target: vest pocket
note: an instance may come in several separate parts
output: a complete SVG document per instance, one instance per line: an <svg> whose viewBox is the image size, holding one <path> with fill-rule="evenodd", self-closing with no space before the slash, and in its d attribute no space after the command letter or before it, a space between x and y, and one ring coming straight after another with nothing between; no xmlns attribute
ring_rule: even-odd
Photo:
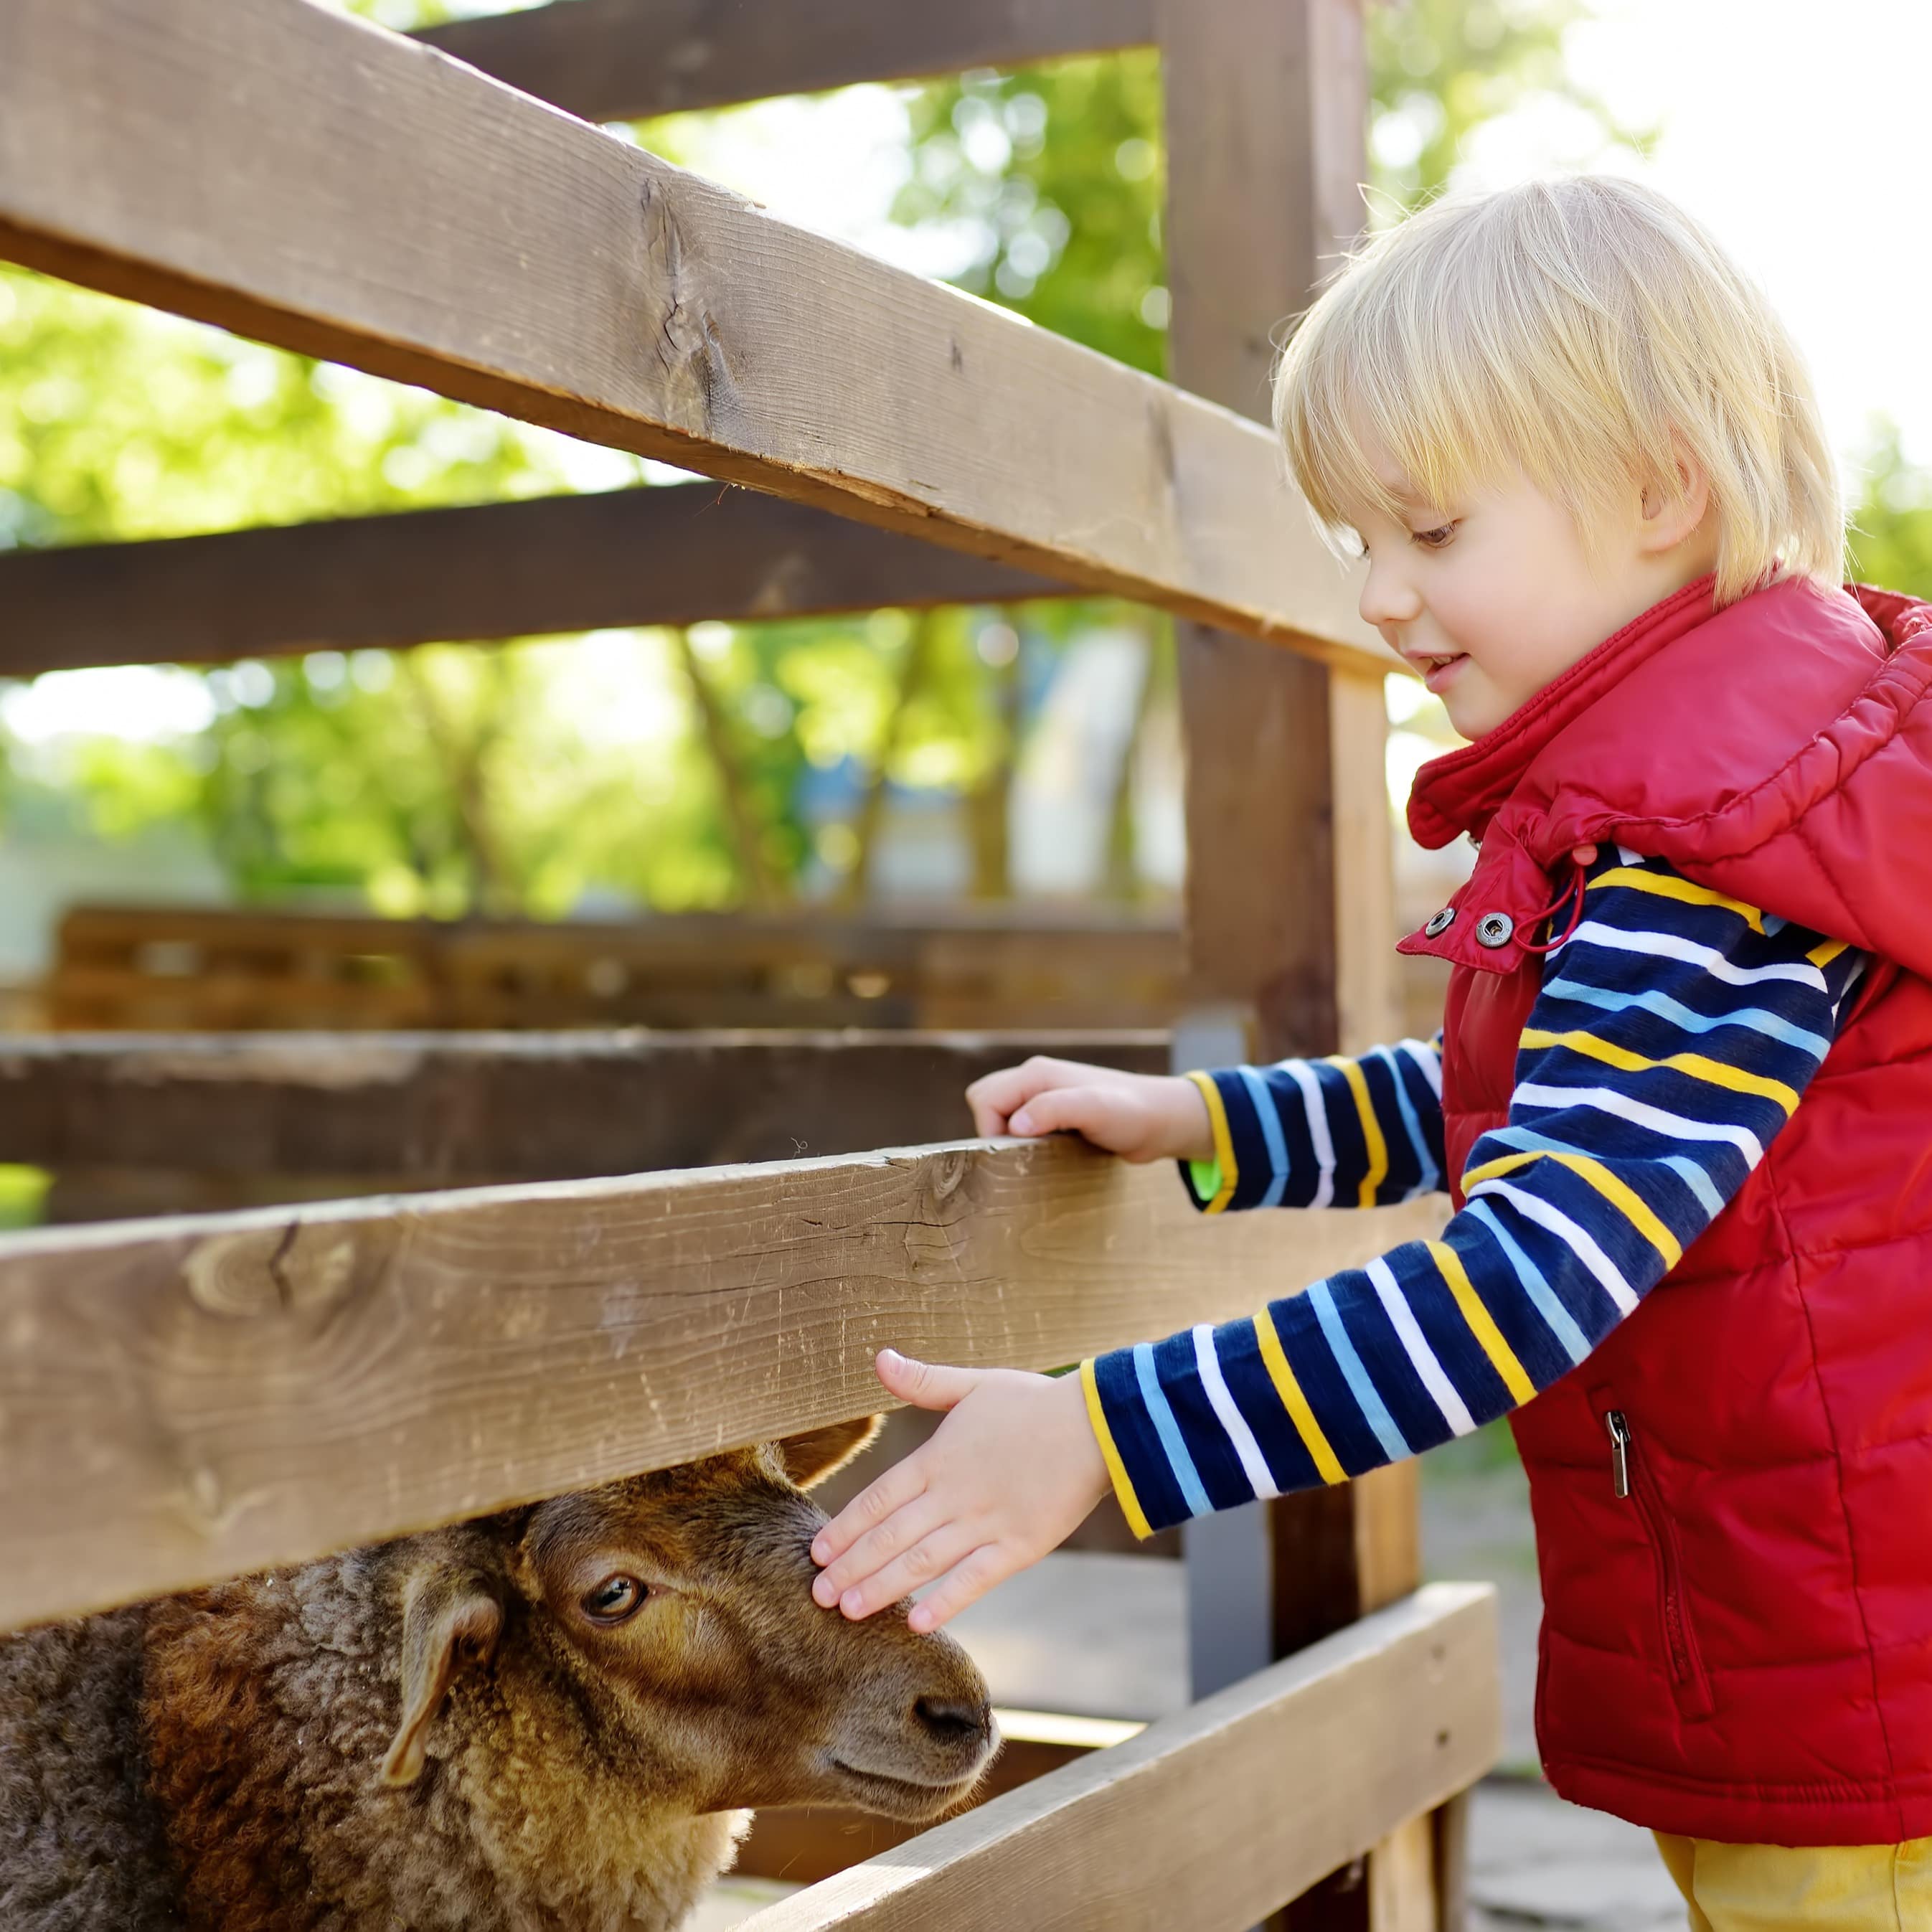
<svg viewBox="0 0 1932 1932"><path fill-rule="evenodd" d="M1708 1718L1715 1708L1710 1686L1688 1611L1688 1599L1674 1520L1662 1497L1651 1459L1646 1456L1636 1430L1609 1390L1593 1390L1591 1402L1605 1434L1607 1473L1612 1492L1619 1505L1634 1508L1653 1555L1661 1649L1679 1712L1687 1718Z"/></svg>

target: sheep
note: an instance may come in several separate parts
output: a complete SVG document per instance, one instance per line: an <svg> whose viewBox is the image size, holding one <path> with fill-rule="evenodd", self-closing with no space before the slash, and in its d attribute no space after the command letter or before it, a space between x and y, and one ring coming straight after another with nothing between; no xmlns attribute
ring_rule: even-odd
<svg viewBox="0 0 1932 1932"><path fill-rule="evenodd" d="M910 1821L934 1817L968 1796L998 1745L983 1679L950 1638L914 1636L899 1616L854 1624L812 1603L808 1544L824 1515L802 1492L871 1439L868 1420L627 1480L308 1564L28 1633L0 1643L0 1926L29 1932L670 1932L732 1857L752 1807L812 1802L855 1804Z"/></svg>

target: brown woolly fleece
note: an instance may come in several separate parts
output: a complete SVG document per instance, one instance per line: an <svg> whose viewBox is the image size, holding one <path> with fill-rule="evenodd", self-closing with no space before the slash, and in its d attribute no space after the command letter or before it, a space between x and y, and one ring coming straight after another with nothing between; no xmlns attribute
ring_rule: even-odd
<svg viewBox="0 0 1932 1932"><path fill-rule="evenodd" d="M855 1625L812 1603L808 1543L823 1516L800 1492L870 1439L868 1425L847 1425L268 1575L40 1630L0 1643L0 1927L24 1932L670 1932L730 1858L754 1805L855 1802L903 1818L935 1816L970 1791L994 1747L983 1682L955 1643L914 1635L890 1614Z"/></svg>

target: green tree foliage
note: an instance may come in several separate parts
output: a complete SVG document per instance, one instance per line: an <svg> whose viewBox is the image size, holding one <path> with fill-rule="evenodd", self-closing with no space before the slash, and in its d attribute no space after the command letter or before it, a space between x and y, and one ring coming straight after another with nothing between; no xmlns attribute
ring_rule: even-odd
<svg viewBox="0 0 1932 1932"><path fill-rule="evenodd" d="M1905 455L1897 425L1880 423L1859 465L1860 482L1850 506L1850 573L1855 579L1932 599L1932 471L1916 465Z"/></svg>
<svg viewBox="0 0 1932 1932"><path fill-rule="evenodd" d="M1163 372L1166 296L1161 223L1166 188L1160 65L1150 50L1065 61L1010 74L977 73L922 89L912 103L913 171L894 212L904 222L951 224L974 253L956 282L1151 374ZM1367 14L1372 103L1371 184L1381 213L1412 207L1446 187L1466 140L1479 124L1542 98L1562 102L1593 127L1602 141L1642 151L1654 134L1624 126L1563 70L1562 35L1583 12L1580 0L1372 0Z"/></svg>
<svg viewBox="0 0 1932 1932"><path fill-rule="evenodd" d="M882 814L882 778L952 792L966 811L976 890L1004 890L1004 805L1030 704L1066 638L1084 623L1149 621L1117 605L1069 604L824 622L430 649L232 667L207 678L214 722L191 743L144 744L100 736L12 761L15 782L68 792L111 835L170 816L197 819L237 892L257 897L317 888L363 895L386 910L564 912L588 894L674 908L782 896L814 879L863 885ZM0 271L0 545L130 538L637 482L642 466L407 388L274 351L19 272ZM952 246L962 286L1141 368L1161 369L1166 327L1160 85L1155 57L1137 52L908 89L909 172L894 213ZM1404 206L1443 184L1462 141L1480 121L1546 92L1620 130L1568 86L1557 56L1577 0L1373 0L1370 20L1379 187ZM470 0L335 0L391 27L492 9ZM638 129L644 144L676 160L691 130L678 120ZM1132 871L1116 850L1110 875L1124 890Z"/></svg>
<svg viewBox="0 0 1932 1932"><path fill-rule="evenodd" d="M1413 208L1449 186L1468 138L1478 127L1539 98L1566 106L1597 139L1644 153L1654 141L1657 130L1626 126L1595 94L1579 86L1563 65L1563 36L1586 13L1580 0L1385 0L1368 10L1368 50L1374 111L1372 164L1373 184L1382 198L1378 220Z"/></svg>

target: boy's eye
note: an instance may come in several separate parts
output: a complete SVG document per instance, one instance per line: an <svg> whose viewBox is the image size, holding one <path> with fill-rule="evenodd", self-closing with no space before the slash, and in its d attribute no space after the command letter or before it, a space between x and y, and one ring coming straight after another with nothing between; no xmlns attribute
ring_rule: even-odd
<svg viewBox="0 0 1932 1932"><path fill-rule="evenodd" d="M1411 532L1412 542L1426 548L1433 549L1442 548L1453 537L1456 525L1452 522L1433 530Z"/></svg>

